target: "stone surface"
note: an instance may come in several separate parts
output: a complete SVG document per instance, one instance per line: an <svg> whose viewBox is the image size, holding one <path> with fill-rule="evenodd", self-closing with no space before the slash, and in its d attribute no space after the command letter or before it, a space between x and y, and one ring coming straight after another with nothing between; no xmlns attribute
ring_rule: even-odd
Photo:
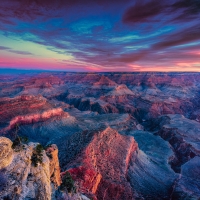
<svg viewBox="0 0 200 200"><path fill-rule="evenodd" d="M3 169L9 165L10 165L13 159L12 141L7 138L3 137L0 137L0 170Z"/></svg>
<svg viewBox="0 0 200 200"><path fill-rule="evenodd" d="M33 151L37 144L31 143L30 144L25 146L23 150L14 153L14 158L12 162L6 169L6 173L9 181L8 180L8 185L6 189L1 195L1 197L8 196L12 199L16 198L20 199L37 198L35 199L46 200L50 200L51 198L50 174L49 169L49 160L45 153L46 152L43 152L42 161L43 159L42 164L39 164L38 167L34 167L31 163L31 158Z"/></svg>
<svg viewBox="0 0 200 200"><path fill-rule="evenodd" d="M79 186L80 191L89 195L94 198L101 199L133 199L133 195L131 187L127 179L128 168L131 157L134 152L138 150L138 146L133 137L125 136L120 135L116 130L110 128L106 128L106 129L97 133L93 136L91 141L86 148L82 151L80 156L67 166L72 176L77 182Z"/></svg>
<svg viewBox="0 0 200 200"><path fill-rule="evenodd" d="M174 182L178 176L170 167L168 163L170 158L174 154L167 142L162 140L159 136L155 136L149 132L139 131L133 131L131 134L135 139L138 144L139 149L138 153L131 157L129 168L128 171L129 180L134 192L137 194L137 198L142 199L142 198L147 199L170 199L171 194L170 191Z"/></svg>
<svg viewBox="0 0 200 200"><path fill-rule="evenodd" d="M36 167L33 165L31 159L34 149L37 145L37 143L30 143L27 145L23 145L23 148L19 151L15 152L11 151L12 152L13 160L5 159L10 162L4 165L5 174L8 180L6 188L0 192L0 200L6 196L12 199L16 198L22 200L27 199L50 200L52 193L51 181L57 186L59 186L61 182L60 173L59 163L58 158L58 150L55 144L48 148L48 155L50 154L53 156L50 160L43 149L42 156L42 164L38 163L38 166ZM1 138L0 143L1 148L5 144L9 145L13 143L7 138ZM11 148L11 145L5 148ZM4 163L3 161L0 163Z"/></svg>
<svg viewBox="0 0 200 200"><path fill-rule="evenodd" d="M56 145L54 144L51 145L47 147L49 148L46 149L46 153L49 158L50 162L50 174L51 182L53 182L55 187L56 187L56 188L60 186L62 181L61 182L60 169L58 155L58 149Z"/></svg>
<svg viewBox="0 0 200 200"><path fill-rule="evenodd" d="M174 158L171 162L172 167L177 171L180 171L180 166L196 156L200 156L200 140L199 136L200 130L200 124L197 122L193 120L188 119L181 115L175 114L177 115L166 115L161 117L157 120L155 120L155 125L153 125L160 128L157 130L157 134L161 136L164 140L167 140L172 147L175 153L175 157Z"/></svg>
<svg viewBox="0 0 200 200"><path fill-rule="evenodd" d="M198 200L200 196L200 157L196 157L186 163L181 167L181 174L174 188L173 194L172 195L172 199L191 199Z"/></svg>

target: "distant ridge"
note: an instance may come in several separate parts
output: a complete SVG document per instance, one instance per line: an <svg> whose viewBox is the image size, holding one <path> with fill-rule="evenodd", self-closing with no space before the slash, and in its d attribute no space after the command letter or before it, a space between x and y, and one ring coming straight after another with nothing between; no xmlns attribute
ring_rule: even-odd
<svg viewBox="0 0 200 200"><path fill-rule="evenodd" d="M0 74L15 74L30 73L37 73L46 72L50 72L46 70L39 70L29 69L31 70L27 69L18 69L4 68L0 68Z"/></svg>

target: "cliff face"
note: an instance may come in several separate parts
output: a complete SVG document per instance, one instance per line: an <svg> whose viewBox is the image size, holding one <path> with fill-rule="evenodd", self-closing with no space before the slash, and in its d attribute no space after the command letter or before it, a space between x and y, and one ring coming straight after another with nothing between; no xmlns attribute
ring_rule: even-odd
<svg viewBox="0 0 200 200"><path fill-rule="evenodd" d="M12 143L10 140L4 137L0 137L0 170L6 167L12 162L13 158L13 150L11 149Z"/></svg>
<svg viewBox="0 0 200 200"><path fill-rule="evenodd" d="M56 188L61 185L62 180L61 182L60 169L58 155L58 149L56 145L54 144L50 146L46 149L46 153L49 158L50 162L50 174L51 180L54 184Z"/></svg>
<svg viewBox="0 0 200 200"><path fill-rule="evenodd" d="M5 131L7 131L3 129L9 129L13 128L16 124L28 124L45 121L55 116L59 116L64 115L64 111L60 108L54 107L54 105L48 102L46 98L45 98L40 95L35 96L31 95L23 95L13 98L0 98L0 107L1 123L3 126L1 125L1 132Z"/></svg>
<svg viewBox="0 0 200 200"><path fill-rule="evenodd" d="M34 166L32 162L32 156L36 148L37 144L33 143L29 143L28 145L23 145L23 149L17 152L13 151L11 147L12 143L9 139L2 137L0 139L0 146L1 150L3 150L0 156L1 162L1 171L3 168L4 175L7 180L7 186L0 191L0 199L6 197L10 199L26 199L51 200L51 180L57 187L61 184L59 167L59 163L57 157L58 150L54 144L48 151L52 156L50 160L43 149L41 156L42 156L42 162L37 164L39 166Z"/></svg>
<svg viewBox="0 0 200 200"><path fill-rule="evenodd" d="M70 168L69 171L72 176L77 183L80 191L87 194L94 199L102 199L106 200L113 199L124 199L129 200L133 199L133 195L131 187L127 179L127 173L130 160L133 153L138 150L138 146L133 137L125 136L121 135L115 130L108 127L105 130L95 134L92 139L90 143L81 153L76 160L67 167Z"/></svg>
<svg viewBox="0 0 200 200"><path fill-rule="evenodd" d="M35 113L28 115L22 115L15 117L10 121L9 125L0 131L0 133L2 133L10 130L16 127L17 124L23 125L35 123L40 122L47 120L52 117L64 115L64 113L62 109L60 108L55 108L57 109L52 109L45 111L41 113ZM66 116L67 116L66 112L65 115Z"/></svg>
<svg viewBox="0 0 200 200"><path fill-rule="evenodd" d="M174 156L170 163L172 167L176 172L180 172L181 170L181 165L182 165L192 159L196 156L200 156L200 151L199 138L198 134L200 129L200 124L196 121L188 119L181 115L175 114L177 115L165 115L155 120L154 125L155 127L159 127L157 131L158 136L159 135L170 144L174 152Z"/></svg>
<svg viewBox="0 0 200 200"><path fill-rule="evenodd" d="M192 159L186 163L181 167L181 174L174 187L174 190L172 195L172 199L192 199L197 200L199 199L200 189L199 184L200 186L200 157L196 156L196 157Z"/></svg>

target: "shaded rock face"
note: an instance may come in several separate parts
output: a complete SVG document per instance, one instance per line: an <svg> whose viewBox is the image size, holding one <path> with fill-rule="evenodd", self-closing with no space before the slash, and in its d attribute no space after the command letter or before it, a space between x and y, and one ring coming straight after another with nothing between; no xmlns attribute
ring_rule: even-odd
<svg viewBox="0 0 200 200"><path fill-rule="evenodd" d="M174 184L174 182L178 176L175 173L170 167L168 163L170 158L173 154L173 152L167 142L162 140L159 136L155 136L149 132L141 131L134 131L130 134L134 137L138 144L139 150L137 154L131 157L131 158L128 170L128 178L135 194L138 199L170 199L172 187ZM162 152L162 154L159 153Z"/></svg>
<svg viewBox="0 0 200 200"><path fill-rule="evenodd" d="M71 195L64 193L61 194L61 195L56 198L59 200L91 200L84 195L79 193L78 193Z"/></svg>
<svg viewBox="0 0 200 200"><path fill-rule="evenodd" d="M165 115L167 116L162 116L158 121L157 119L154 125L154 130L156 126L158 128L157 133L159 135L165 140L167 140L172 147L175 155L172 158L170 162L172 167L176 172L180 172L181 168L181 165L185 163L196 156L200 156L200 149L198 132L200 131L200 124L194 120L190 120L181 115Z"/></svg>
<svg viewBox="0 0 200 200"><path fill-rule="evenodd" d="M123 136L118 133L114 129L109 128L105 129L105 130L95 134L92 139L88 146L82 151L80 156L68 166L70 172L72 176L77 182L79 184L79 188L82 192L92 196L95 195L95 199L133 199L133 195L131 187L127 179L128 168L131 157L134 152L138 150L137 144L132 137L127 136ZM77 165L77 167L70 168L72 167Z"/></svg>
<svg viewBox="0 0 200 200"><path fill-rule="evenodd" d="M113 113L117 113L119 112L117 108L114 106L102 100L100 100L92 98L76 98L68 96L66 100L67 102L68 103L72 105L82 111L88 111L98 112L100 114Z"/></svg>
<svg viewBox="0 0 200 200"><path fill-rule="evenodd" d="M181 167L181 175L177 181L174 187L174 190L172 195L172 199L195 199L195 200L199 199L200 189L200 156L199 158L198 156L186 163Z"/></svg>
<svg viewBox="0 0 200 200"><path fill-rule="evenodd" d="M60 182L59 165L58 161L56 158L58 153L54 145L51 145L55 148L51 150L52 160L50 161L44 150L42 153L42 163L37 166L38 167L33 166L31 158L33 154L34 148L38 145L34 143L29 143L28 145L24 145L22 150L15 152L11 149L12 142L8 139L2 137L0 142L1 146L3 145L7 145L5 151L12 153L13 160L8 163L4 166L4 172L7 178L7 184L3 191L0 192L0 198L2 199L6 197L12 199L31 199L46 200L50 200L52 191L51 186L51 177L53 182L59 186ZM1 163L5 163L4 160L9 161L5 156ZM4 144L6 140L7 144ZM50 150L47 151L50 152Z"/></svg>

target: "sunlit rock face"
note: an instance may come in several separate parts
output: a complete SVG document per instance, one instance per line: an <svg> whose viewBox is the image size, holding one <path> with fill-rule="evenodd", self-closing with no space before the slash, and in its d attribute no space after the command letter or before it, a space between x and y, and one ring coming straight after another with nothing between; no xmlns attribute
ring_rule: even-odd
<svg viewBox="0 0 200 200"><path fill-rule="evenodd" d="M131 187L127 180L127 176L129 164L131 158L134 152L138 150L138 146L133 137L120 135L117 131L108 127L104 130L100 132L94 134L91 141L87 146L81 153L81 155L68 166L70 172L74 178L79 184L80 189L82 192L94 195L96 199L110 199L114 198L121 199L133 199L133 195ZM76 166L78 167L71 167Z"/></svg>
<svg viewBox="0 0 200 200"><path fill-rule="evenodd" d="M11 161L12 163L13 157L13 151L11 147L12 147L12 140L11 142L8 138L2 137L0 137L0 170L3 169L9 165L10 165Z"/></svg>
<svg viewBox="0 0 200 200"><path fill-rule="evenodd" d="M0 102L1 102L1 111L2 124L8 125L4 127L2 127L1 132L5 133L11 129L15 128L17 126L15 125L31 124L43 121L45 121L51 118L56 116L60 116L64 114L63 110L60 108L53 108L53 106L47 102L47 100L41 96L23 95L18 97L12 98L2 98Z"/></svg>
<svg viewBox="0 0 200 200"><path fill-rule="evenodd" d="M103 75L102 75L99 81L93 84L93 86L99 88L97 87L102 88L111 87L111 88L117 85L114 81L111 80L107 77Z"/></svg>
<svg viewBox="0 0 200 200"><path fill-rule="evenodd" d="M198 199L200 195L198 175L200 149L199 145L200 129L199 107L200 103L200 73L79 73L53 72L48 73L7 76L0 77L0 136L0 163L1 173L8 177L8 185L10 189L0 193L2 198L7 195L18 195L22 199L32 199L36 198L59 200L63 199L90 198L101 200L107 200L114 199L118 200L135 199ZM58 192L63 176L67 171L71 174L77 187L77 194L71 196L64 192ZM29 163L34 147L38 142L47 147L43 154L43 163L35 168ZM22 151L16 152L11 148L12 142L18 136L27 136L31 143L25 145Z"/></svg>
<svg viewBox="0 0 200 200"><path fill-rule="evenodd" d="M50 176L51 182L53 182L55 187L57 188L58 187L61 185L62 181L61 182L60 169L58 155L58 147L54 144L51 145L50 144L46 150L45 150L48 157L50 161L50 167L49 165L50 171Z"/></svg>
<svg viewBox="0 0 200 200"><path fill-rule="evenodd" d="M1 158L0 173L0 199L13 199L26 200L30 199L47 200L52 200L50 199L59 200L63 199L74 200L89 200L87 197L80 193L72 194L63 193L59 191L59 187L62 183L61 176L61 172L59 164L58 153L58 149L55 144L49 145L46 149L41 151L41 162L38 163L37 166L33 163L33 154L35 154L36 149L39 144L37 143L21 144L23 145L13 150L12 143L8 138L4 137L0 137Z"/></svg>
<svg viewBox="0 0 200 200"><path fill-rule="evenodd" d="M33 143L28 144L30 145L24 145L23 149L18 152L13 152L13 159L11 163L7 166L4 169L8 180L7 183L8 184L5 188L1 194L1 198L8 197L12 199L13 198L26 199L30 198L34 198L42 200L50 200L51 198L51 193L50 174L49 165L50 167L50 162L47 156L43 150L42 159L42 163L40 164L36 167L32 165L31 161L31 157L33 153L33 149L37 146Z"/></svg>
<svg viewBox="0 0 200 200"><path fill-rule="evenodd" d="M74 143L74 140L69 140L67 148L69 151L72 149L79 152L71 162L67 165L65 167L70 173L79 186L80 191L95 199L110 199L114 198L118 199L157 198L163 198L167 199L170 198L172 187L178 176L177 176L168 163L173 153L168 143L158 136L155 136L148 132L140 131L136 131L130 132L131 136L121 136L116 130L109 128L105 129L93 134L85 147L79 150L79 148L69 144ZM80 137L75 140L85 142Z"/></svg>

